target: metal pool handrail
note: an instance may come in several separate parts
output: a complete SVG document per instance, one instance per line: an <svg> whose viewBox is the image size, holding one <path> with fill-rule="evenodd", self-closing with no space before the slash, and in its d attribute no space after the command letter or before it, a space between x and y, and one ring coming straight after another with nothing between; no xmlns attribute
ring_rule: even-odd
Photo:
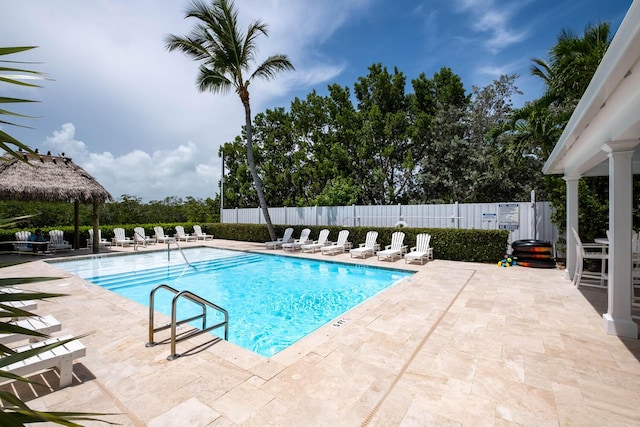
<svg viewBox="0 0 640 427"><path fill-rule="evenodd" d="M171 328L171 353L167 359L172 360L180 356L176 352L176 343L202 334L218 328L224 326L224 339L228 341L228 312L224 309L209 301L189 291L180 291L165 284L159 285L150 292L149 315L149 341L145 347L151 347L157 344L154 340L154 333ZM161 289L165 289L171 292L175 295L172 300L171 323L154 329L154 306L155 292ZM177 301L181 298L186 299L200 306L202 310L201 314L185 319L177 320ZM176 331L177 326L201 318L202 320L202 330L195 329L185 334L178 338ZM206 310L208 306L224 315L224 321L208 327L206 325Z"/></svg>

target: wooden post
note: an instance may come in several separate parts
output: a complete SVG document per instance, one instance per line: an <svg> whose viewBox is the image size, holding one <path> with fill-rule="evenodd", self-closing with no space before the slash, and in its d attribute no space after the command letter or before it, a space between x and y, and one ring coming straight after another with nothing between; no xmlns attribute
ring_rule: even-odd
<svg viewBox="0 0 640 427"><path fill-rule="evenodd" d="M98 214L99 203L97 199L93 199L92 223L93 228L93 232L92 253L99 254L100 237L99 228L99 212Z"/></svg>
<svg viewBox="0 0 640 427"><path fill-rule="evenodd" d="M74 230L72 246L74 250L80 249L79 223L79 201L75 199L74 204Z"/></svg>

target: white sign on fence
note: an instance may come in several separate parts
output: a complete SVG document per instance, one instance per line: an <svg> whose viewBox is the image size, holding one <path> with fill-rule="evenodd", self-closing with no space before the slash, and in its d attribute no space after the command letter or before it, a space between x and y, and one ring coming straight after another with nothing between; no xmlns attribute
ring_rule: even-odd
<svg viewBox="0 0 640 427"><path fill-rule="evenodd" d="M483 212L482 215L482 221L493 221L497 220L497 213L493 213Z"/></svg>
<svg viewBox="0 0 640 427"><path fill-rule="evenodd" d="M519 205L515 203L505 203L503 204L498 204L498 228L512 231L519 229Z"/></svg>

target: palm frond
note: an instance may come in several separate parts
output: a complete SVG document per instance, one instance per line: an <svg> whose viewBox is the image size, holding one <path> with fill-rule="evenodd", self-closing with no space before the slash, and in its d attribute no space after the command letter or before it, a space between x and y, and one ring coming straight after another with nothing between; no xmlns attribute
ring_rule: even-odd
<svg viewBox="0 0 640 427"><path fill-rule="evenodd" d="M286 55L273 55L268 58L259 66L256 69L251 76L251 79L258 77L263 78L268 80L274 78L279 72L283 71L294 70L295 68L289 60Z"/></svg>

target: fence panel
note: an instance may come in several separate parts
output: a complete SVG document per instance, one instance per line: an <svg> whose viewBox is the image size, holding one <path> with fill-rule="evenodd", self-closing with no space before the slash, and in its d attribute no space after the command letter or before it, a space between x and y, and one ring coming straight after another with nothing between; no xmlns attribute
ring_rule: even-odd
<svg viewBox="0 0 640 427"><path fill-rule="evenodd" d="M284 225L337 226L386 227L403 226L422 228L504 229L510 230L510 241L525 239L539 239L556 243L558 239L556 227L551 223L552 207L550 202L511 202L507 203L442 204L436 205L397 205L375 206L358 205L329 207L325 206L299 207L281 207L269 208L272 223ZM264 223L261 210L257 208L224 209L222 215L222 223L248 223L259 224Z"/></svg>

